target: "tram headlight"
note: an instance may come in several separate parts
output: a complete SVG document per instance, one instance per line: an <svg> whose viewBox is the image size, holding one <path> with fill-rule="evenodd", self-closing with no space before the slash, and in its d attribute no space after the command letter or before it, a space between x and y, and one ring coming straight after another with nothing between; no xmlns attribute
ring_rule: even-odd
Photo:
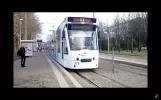
<svg viewBox="0 0 161 100"><path fill-rule="evenodd" d="M95 60L95 57L93 57L93 60Z"/></svg>
<svg viewBox="0 0 161 100"><path fill-rule="evenodd" d="M79 58L76 58L76 60L79 60Z"/></svg>

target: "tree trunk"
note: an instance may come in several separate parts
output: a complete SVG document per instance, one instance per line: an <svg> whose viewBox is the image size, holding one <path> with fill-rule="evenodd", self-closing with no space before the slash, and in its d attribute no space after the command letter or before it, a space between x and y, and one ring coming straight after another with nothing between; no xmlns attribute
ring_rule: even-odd
<svg viewBox="0 0 161 100"><path fill-rule="evenodd" d="M131 53L133 53L133 36L132 34L131 41Z"/></svg>
<svg viewBox="0 0 161 100"><path fill-rule="evenodd" d="M127 39L127 53L129 49L129 39Z"/></svg>
<svg viewBox="0 0 161 100"><path fill-rule="evenodd" d="M139 53L141 50L141 40L139 43Z"/></svg>
<svg viewBox="0 0 161 100"><path fill-rule="evenodd" d="M137 48L138 46L138 53L139 51L139 38L138 40L137 44L138 42Z"/></svg>
<svg viewBox="0 0 161 100"><path fill-rule="evenodd" d="M142 51L141 50L141 43L139 39L138 41L138 52Z"/></svg>
<svg viewBox="0 0 161 100"><path fill-rule="evenodd" d="M117 51L117 37L116 39L116 44L115 42L116 49Z"/></svg>
<svg viewBox="0 0 161 100"><path fill-rule="evenodd" d="M120 38L118 41L118 50L120 53Z"/></svg>
<svg viewBox="0 0 161 100"><path fill-rule="evenodd" d="M148 39L146 39L146 47L148 51Z"/></svg>
<svg viewBox="0 0 161 100"><path fill-rule="evenodd" d="M138 52L140 52L140 41L139 32L138 34L138 43L137 48L138 46Z"/></svg>
<svg viewBox="0 0 161 100"><path fill-rule="evenodd" d="M120 53L120 39L119 26L119 21L118 23L118 50Z"/></svg>

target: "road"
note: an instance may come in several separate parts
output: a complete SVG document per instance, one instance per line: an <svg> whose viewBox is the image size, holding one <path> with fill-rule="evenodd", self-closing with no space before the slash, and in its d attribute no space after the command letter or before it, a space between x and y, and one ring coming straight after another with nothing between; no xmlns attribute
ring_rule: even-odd
<svg viewBox="0 0 161 100"><path fill-rule="evenodd" d="M66 69L65 68L66 72L65 74L63 70L62 72L62 68L53 62L48 59L51 57L46 56L44 52L38 52L33 54L35 55L31 58L27 58L26 63L27 67L23 68L21 68L20 63L20 59L14 61L14 87L32 87L39 88L50 87L59 88L64 86L68 87L73 88L77 87L73 81L74 80L78 82L81 86L81 87L92 88L104 88L102 87L111 88L121 88L142 87L146 88L147 86L147 69L124 64L118 63L115 62L114 64L110 61L99 59L99 68L97 69L83 70L74 70ZM71 75L72 76L67 75L67 73ZM113 69L114 67L114 71L113 73ZM66 84L68 85L63 85Z"/></svg>

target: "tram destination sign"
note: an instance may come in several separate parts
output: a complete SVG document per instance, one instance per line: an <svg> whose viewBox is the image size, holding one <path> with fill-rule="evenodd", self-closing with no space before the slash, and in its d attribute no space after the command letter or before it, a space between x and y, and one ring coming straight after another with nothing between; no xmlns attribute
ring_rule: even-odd
<svg viewBox="0 0 161 100"><path fill-rule="evenodd" d="M94 31L96 27L94 26L96 25L83 24L69 24L68 27L69 30L83 30Z"/></svg>
<svg viewBox="0 0 161 100"><path fill-rule="evenodd" d="M37 40L37 42L42 42L42 40Z"/></svg>

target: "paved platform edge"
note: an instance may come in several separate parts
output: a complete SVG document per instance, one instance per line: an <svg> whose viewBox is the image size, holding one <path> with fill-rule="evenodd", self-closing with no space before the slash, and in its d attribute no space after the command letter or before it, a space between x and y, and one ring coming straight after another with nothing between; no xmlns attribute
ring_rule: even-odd
<svg viewBox="0 0 161 100"><path fill-rule="evenodd" d="M56 64L56 66L60 68L61 71L67 75L67 76L71 81L77 88L82 88L82 87L76 80L73 76L62 67L61 67L60 63L57 62L54 58L49 55L50 54L46 52L45 54L47 55L52 62Z"/></svg>
<svg viewBox="0 0 161 100"><path fill-rule="evenodd" d="M117 60L114 59L115 62L126 64L131 65L138 67L147 68L147 65L140 64L136 63L123 61ZM109 61L112 61L112 59L104 58L98 57L101 59Z"/></svg>

